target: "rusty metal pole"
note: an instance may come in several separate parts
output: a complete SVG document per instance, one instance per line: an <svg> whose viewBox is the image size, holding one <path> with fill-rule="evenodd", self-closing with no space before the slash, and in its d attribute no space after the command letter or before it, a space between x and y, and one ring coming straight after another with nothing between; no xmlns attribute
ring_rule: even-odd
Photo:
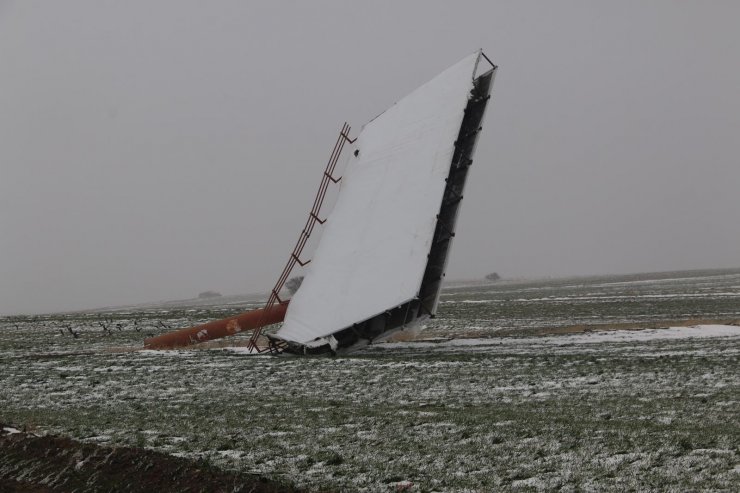
<svg viewBox="0 0 740 493"><path fill-rule="evenodd" d="M236 316L203 324L195 327L183 329L161 335L156 337L145 339L144 343L145 349L168 349L185 346L233 335L245 331L259 329L265 326L283 321L288 306L288 302L273 305L269 308L262 308L243 313Z"/></svg>
<svg viewBox="0 0 740 493"><path fill-rule="evenodd" d="M330 183L337 183L342 179L332 176L346 141L353 144L356 139L350 139L349 134L351 127L345 122L338 137L324 172L311 212L287 263L270 294L264 308L247 312L238 316L212 322L192 328L184 329L144 340L146 349L166 349L186 346L224 337L248 330L253 330L249 343L250 348L262 352L269 348L257 346L262 327L280 322L284 319L289 300L281 301L279 294L296 263L305 267L311 260L301 261L301 254L317 222L324 225L326 219L320 219L319 214Z"/></svg>

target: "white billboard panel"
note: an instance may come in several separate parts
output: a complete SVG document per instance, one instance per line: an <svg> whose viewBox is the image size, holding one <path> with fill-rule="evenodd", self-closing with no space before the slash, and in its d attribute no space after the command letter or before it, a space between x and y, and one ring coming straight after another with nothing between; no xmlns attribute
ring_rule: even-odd
<svg viewBox="0 0 740 493"><path fill-rule="evenodd" d="M282 329L275 335L286 340L304 343L323 337L396 307L416 297L423 277L454 149L468 99L479 54L475 53L462 60L410 94L365 126L358 137L340 183L341 188L301 287L292 298Z"/></svg>

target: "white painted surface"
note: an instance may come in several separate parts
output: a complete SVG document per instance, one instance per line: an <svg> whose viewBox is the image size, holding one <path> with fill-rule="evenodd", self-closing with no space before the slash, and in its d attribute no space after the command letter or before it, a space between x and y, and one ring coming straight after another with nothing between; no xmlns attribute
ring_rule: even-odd
<svg viewBox="0 0 740 493"><path fill-rule="evenodd" d="M291 300L283 326L277 335L285 339L303 343L335 332L402 304L417 296L422 280L454 148L473 81L478 52L462 60L413 92L366 125L350 152L359 149L359 156L351 157L342 178L340 192L302 284Z"/></svg>

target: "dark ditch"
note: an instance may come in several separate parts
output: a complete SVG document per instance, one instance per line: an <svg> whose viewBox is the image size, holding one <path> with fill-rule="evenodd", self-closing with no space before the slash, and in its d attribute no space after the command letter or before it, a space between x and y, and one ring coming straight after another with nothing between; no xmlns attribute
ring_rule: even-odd
<svg viewBox="0 0 740 493"><path fill-rule="evenodd" d="M67 492L230 492L275 493L304 491L260 476L219 469L203 461L177 457L141 448L123 447L107 447L85 443L59 436L39 436L29 432L9 433L3 429L11 426L0 424L0 492L48 493Z"/></svg>

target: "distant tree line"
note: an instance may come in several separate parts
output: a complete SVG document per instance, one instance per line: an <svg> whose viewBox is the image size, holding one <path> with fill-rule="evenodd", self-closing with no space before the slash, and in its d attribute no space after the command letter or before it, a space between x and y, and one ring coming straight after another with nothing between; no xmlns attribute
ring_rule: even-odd
<svg viewBox="0 0 740 493"><path fill-rule="evenodd" d="M205 299L221 297L221 293L214 291L205 291L198 294L198 298L201 299Z"/></svg>

